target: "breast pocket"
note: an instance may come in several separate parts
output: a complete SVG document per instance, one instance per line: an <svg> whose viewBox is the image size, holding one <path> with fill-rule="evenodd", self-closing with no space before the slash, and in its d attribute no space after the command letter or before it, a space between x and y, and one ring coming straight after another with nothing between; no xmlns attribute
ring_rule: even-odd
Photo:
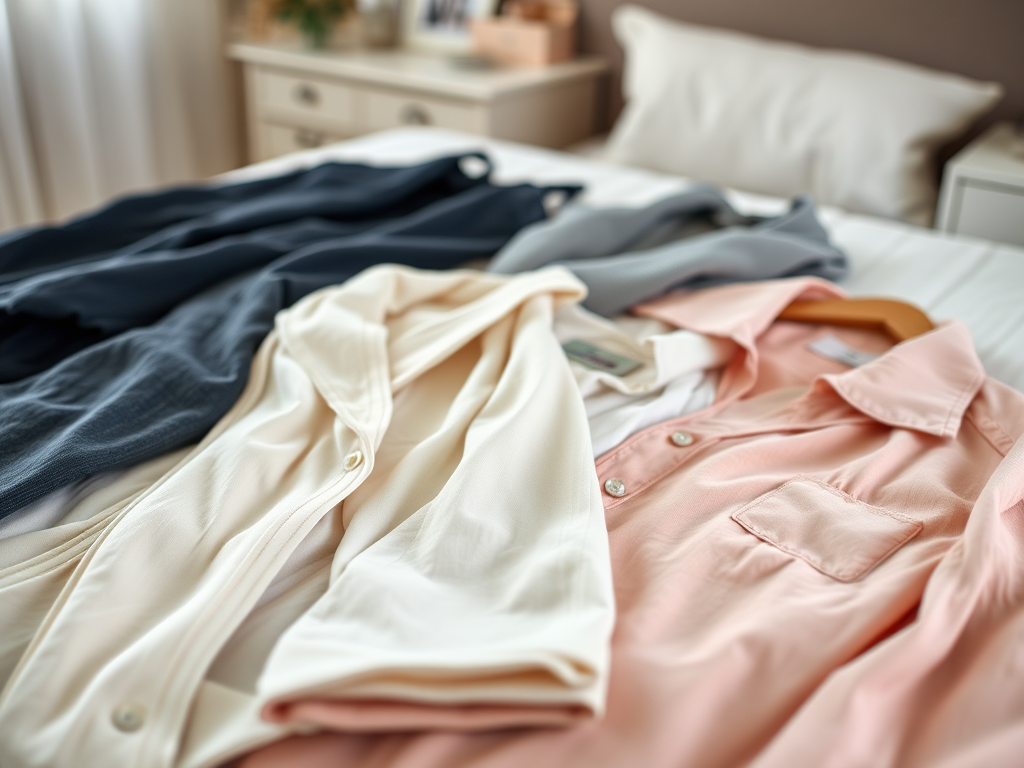
<svg viewBox="0 0 1024 768"><path fill-rule="evenodd" d="M842 582L851 582L860 579L920 532L922 524L903 515L864 503L825 483L808 478L797 478L756 499L732 515L733 520L763 541L805 562L825 575Z"/></svg>

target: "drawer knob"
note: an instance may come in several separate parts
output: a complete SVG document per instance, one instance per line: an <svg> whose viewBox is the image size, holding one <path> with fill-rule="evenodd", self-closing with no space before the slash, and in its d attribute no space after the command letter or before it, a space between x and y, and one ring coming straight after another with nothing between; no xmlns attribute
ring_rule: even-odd
<svg viewBox="0 0 1024 768"><path fill-rule="evenodd" d="M303 148L309 149L318 147L322 145L325 137L323 133L306 129L296 129L294 138L296 145Z"/></svg>
<svg viewBox="0 0 1024 768"><path fill-rule="evenodd" d="M410 125L430 125L432 122L430 115L423 107L414 104L410 104L403 107L400 114L400 120L403 124Z"/></svg>
<svg viewBox="0 0 1024 768"><path fill-rule="evenodd" d="M320 100L320 95L317 89L312 85L305 83L300 83L293 88L293 98L297 101L308 106L314 106L318 104Z"/></svg>

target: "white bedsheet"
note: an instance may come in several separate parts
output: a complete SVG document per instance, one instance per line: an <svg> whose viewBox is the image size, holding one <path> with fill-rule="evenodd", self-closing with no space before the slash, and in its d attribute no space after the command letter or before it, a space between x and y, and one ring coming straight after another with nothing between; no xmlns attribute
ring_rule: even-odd
<svg viewBox="0 0 1024 768"><path fill-rule="evenodd" d="M900 223L824 208L820 214L835 243L849 255L851 275L841 284L852 294L896 297L917 304L935 320L958 319L965 322L989 375L1024 392L1024 249L973 239L953 236ZM404 128L374 134L314 150L291 154L232 172L224 178L239 180L279 173L331 159L387 164L413 162L448 153L476 149L484 150L495 163L496 182L579 183L586 186L582 201L598 206L646 204L689 185L689 180L563 153L432 128ZM731 202L747 213L773 213L786 208L786 201L730 191Z"/></svg>

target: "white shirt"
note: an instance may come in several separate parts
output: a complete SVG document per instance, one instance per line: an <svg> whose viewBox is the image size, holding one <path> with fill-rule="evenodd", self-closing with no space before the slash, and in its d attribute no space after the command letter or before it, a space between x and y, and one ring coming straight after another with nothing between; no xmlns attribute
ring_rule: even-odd
<svg viewBox="0 0 1024 768"><path fill-rule="evenodd" d="M555 332L563 347L573 342L584 342L591 347L592 361L588 364L570 358L573 373L584 400L591 436L594 456L600 456L642 429L708 407L714 400L720 368L731 359L737 348L733 342L685 330L674 330L656 320L629 316L606 319L576 305L561 307L555 314ZM609 372L615 362L622 362L620 369L634 366L624 373Z"/></svg>
<svg viewBox="0 0 1024 768"><path fill-rule="evenodd" d="M434 705L463 704L512 705L527 717L531 707L599 714L603 709L614 608L603 510L579 393L551 327L555 307L580 300L584 288L560 268L506 278L470 272L429 273L386 265L368 270L342 286L315 293L281 314L254 360L250 381L240 400L195 450L103 522L0 697L0 763L22 766L128 766L213 765L302 724L271 725L258 719L260 710L286 711L290 703L312 697ZM259 643L260 621L305 594L309 606ZM229 669L225 646L247 644L252 652L245 670Z"/></svg>

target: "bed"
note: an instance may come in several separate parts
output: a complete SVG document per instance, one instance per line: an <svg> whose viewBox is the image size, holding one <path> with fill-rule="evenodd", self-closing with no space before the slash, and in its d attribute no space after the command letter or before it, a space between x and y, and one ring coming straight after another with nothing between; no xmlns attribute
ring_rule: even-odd
<svg viewBox="0 0 1024 768"><path fill-rule="evenodd" d="M850 274L841 285L853 295L895 297L918 305L935 320L960 320L968 327L981 360L990 376L1024 392L1024 301L1020 301L1024 277L1024 249L970 238L955 237L909 224L822 207L820 214L834 241L850 258ZM387 131L253 165L227 174L225 180L249 179L314 165L329 159L359 160L377 164L400 164L473 149L484 150L495 164L495 182L581 183L586 187L579 201L596 207L644 205L689 186L693 181L683 178L543 149L428 127L415 127ZM764 214L781 212L789 201L731 190L728 197L742 212Z"/></svg>
<svg viewBox="0 0 1024 768"><path fill-rule="evenodd" d="M947 236L912 225L825 208L819 214L835 243L848 254L851 270L843 285L851 294L893 296L919 305L937 321L962 321L966 326L990 375L1024 392L1024 304L1018 300L1024 272L1024 250L981 241ZM681 177L438 129L419 127L383 132L314 150L289 155L228 173L222 181L248 180L313 166L328 160L358 161L384 166L402 165L474 150L484 151L494 164L494 180L500 183L523 181L554 185L569 183L583 185L582 202L597 207L645 205L686 188L693 181ZM452 733L371 737L324 733L305 742L297 738L273 742L288 733L262 721L249 706L250 698L215 680L202 680L184 737L180 764L209 768L243 756L233 740L239 736L225 717L259 730L257 741L246 743L267 748L254 753L244 765L314 765L318 748L339 764L352 764L343 757L348 748L364 750L357 758L393 764L431 764L421 750L436 750L441 743L457 746L466 738L511 740L510 734L522 734L527 748L543 735L560 733L559 729L505 731L472 738ZM139 765L128 750L132 742L122 736L141 728L147 713L130 701L107 713L100 708L87 708L88 718L102 717L103 727L82 729L83 738L91 739L85 748L104 751L105 760L111 746L123 747L110 764ZM727 197L741 212L771 215L784 209L789 201L730 190ZM310 535L303 541L314 553L337 546L332 539ZM985 509L970 515L977 527L995 518ZM33 734L32 727L4 723L15 732ZM1018 550L1007 547L997 554L1019 558ZM691 437L681 431L676 446L686 446ZM289 754L296 743L314 751ZM32 710L16 703L10 711L18 714ZM532 368L536 376L546 376L547 366ZM442 752L435 765L451 764ZM16 747L34 750L37 741ZM62 750L71 740L55 740ZM14 637L12 647L29 639ZM306 582L321 590L319 580ZM80 764L57 760L47 764ZM354 452L356 467L363 455ZM249 636L247 624L239 636ZM264 618L256 613L254 626ZM97 764L88 757L82 764ZM180 454L167 457L173 463Z"/></svg>
<svg viewBox="0 0 1024 768"><path fill-rule="evenodd" d="M231 598L241 607L244 600L250 602L239 609L238 615L221 623L225 625L210 630L211 634L222 631L225 636L237 630L217 651L217 659L213 660L211 670L204 673L202 664L195 662L190 669L184 663L179 667L176 663L168 665L173 672L167 674L177 678L173 681L182 690L193 686L189 695L196 695L188 702L183 695L177 705L182 722L173 721L174 714L167 715L165 710L157 710L154 706L152 716L153 725L163 722L171 725L162 732L152 728L137 735L125 738L123 734L130 734L143 728L147 713L144 703L148 700L139 695L137 699L117 700L109 712L104 709L106 705L82 707L81 723L96 722L96 718L102 718L103 728L82 727L76 735L84 745L80 753L86 756L82 764L94 764L88 754L102 755L111 765L140 765L138 755L142 754L140 747L133 746L131 740L134 739L134 744L156 745L159 739L164 739L165 745L177 745L181 752L177 758L168 750L158 762L148 761L153 764L171 765L176 758L179 765L208 767L225 764L222 758L232 760L228 765L240 765L235 759L241 759L243 750L270 743L292 732L304 732L308 724L300 724L290 731L276 728L282 721L276 721L276 724L267 723L256 710L257 694L263 695L262 691L254 692L243 685L232 682L234 672L241 671L247 673L262 669L266 656L258 663L247 661L245 644L251 637L257 645L266 640L266 647L260 653L269 653L281 635L281 627L275 628L274 604L292 610L287 600L278 601L278 595L285 594L286 597L296 597L302 601L309 599L311 605L319 595L329 589L332 577L323 563L332 562L341 541L332 537L341 535L343 526L329 532L331 515L320 519L328 522L323 526L315 522L315 527L302 534L288 539L287 547L299 546L295 542L302 541L301 548L294 550L296 557L285 565L283 553L280 561L265 569L268 576L274 576L274 580L262 594L268 599L257 606L252 606L261 592L254 588L251 595L243 595L244 589L238 589L235 582L222 579L207 591L218 595L231 593L240 596ZM826 226L834 245L846 253L849 260L849 272L841 284L852 296L883 296L897 298L918 305L937 322L960 322L968 329L981 361L990 376L1024 393L1024 302L1020 302L1021 286L1024 284L1024 249L963 237L955 237L897 220L852 213L833 206L822 206L819 212L822 223ZM640 207L677 193L698 182L716 182L716 178L684 178L683 176L568 153L548 150L451 131L421 126L390 130L252 165L220 176L215 182L239 182L260 179L315 166L328 161L355 161L379 166L402 166L442 157L476 151L484 152L493 164L492 180L499 184L512 184L518 182L531 182L538 185L580 185L583 189L577 201L592 207ZM971 579L977 577L977 583L992 589L992 584L981 581L989 575L983 568L977 568L979 552L990 558L985 560L985 566L998 576L1016 576L1010 571L1018 570L1014 564L1020 564L1019 547L1015 548L1016 539L1006 534L1018 518L1000 513L1005 510L992 504L986 507L981 502L974 510L967 510L963 516L971 526L970 533L960 540L966 542L965 547L973 547L968 549L968 558L949 557L943 563L945 581L931 581L939 586L928 586L934 599L935 592L944 588L958 599L971 590L958 588L965 583L969 587L977 586ZM359 760L360 764L388 764L421 765L430 764L430 760L424 761L422 758L428 754L414 750L437 750L431 759L435 765L450 765L452 762L446 760L446 753L437 746L458 751L460 736L450 732L417 736L391 734L378 738L361 734L353 738L337 734L324 734L325 755L330 755L335 746L338 750L335 755L344 755L346 749L356 749L355 757L347 762L342 757L335 757L333 764L353 764ZM23 738L24 744L16 744L15 746L28 751L25 754L43 754L45 749L41 751L31 745L41 745L44 740L52 741L66 758L59 764L79 764L79 748L74 739L53 739L51 730L37 729L33 734L32 718L36 716L33 707L19 703L19 699L9 695L6 704L9 713L2 724L11 727L10 723L14 723L11 732L26 733L37 741ZM606 510L613 510L619 499L626 494L626 484L616 477L611 477L608 473L625 477L628 483L630 479L626 474L612 472L612 469L626 467L609 463L618 460L614 450L602 455L597 464L597 473L594 474L590 454L587 453L579 464L585 468L588 482L591 480L596 495L602 492L599 489L604 488L605 496L600 497L599 502L594 508L596 520L603 535L606 523ZM790 205L790 199L731 189L725 190L729 200L742 213L755 215L775 215L783 212ZM105 600L107 593L95 587L96 582L102 584L105 569L112 573L113 569L107 569L104 562L98 568L90 559L80 568L69 557L66 570L68 575L74 571L75 579L95 578L86 590L78 589L78 581L66 590L66 594L85 595L83 602L102 594ZM43 610L57 599L57 593L64 589L59 578L47 579L40 589L43 598L33 597L41 607L38 616L29 618L24 638L15 638L9 645L17 650L17 654L8 653L14 659L21 653L18 642L27 644L30 638L34 638L37 626L43 620ZM154 495L159 503L160 487L167 477L181 483L179 489L188 485L189 475L183 481L174 466L181 454L169 454L160 460L168 464L155 464L145 471L154 473L152 477L139 475L140 487L157 489ZM56 689L77 684L82 675L53 676L51 670L54 668L46 655L33 652L25 657L44 673L37 676L39 682ZM106 546L107 531L115 531L109 538L113 540L123 531L130 535L132 527L112 518L103 518L95 525L95 530L82 534L83 538L96 535L100 544L94 550L89 542L89 558ZM176 547L163 547L163 541L154 540L153 560L156 560L156 548L174 566L184 563L190 568L190 573L202 573L202 568L192 566L199 561L194 553L201 550L198 543L185 555L178 556ZM665 441L664 435L651 432L651 445L657 440L661 455L676 455L674 452L681 448L686 449L694 441L694 435L687 431L675 432ZM990 608L993 616L1004 607L1006 611L1014 612L1011 618L1019 617L1021 614L1018 584L996 580L1006 597L1002 607L1001 601L994 601L996 607L984 606L985 610ZM252 504L237 503L239 508L237 539L232 539L232 542L243 541L242 536L249 536L252 530L261 531L256 525L244 527L244 514L251 514L262 524L264 499ZM810 497L822 509L833 509L834 499L841 498L844 505L858 500L847 496L842 496L832 486L819 482L809 491L819 495ZM744 547L762 547L757 541L747 540L745 531L759 535L738 518L722 517L720 528L729 535L741 539ZM549 734L557 734L555 729L537 730L532 734L525 731L490 732L475 738L497 742L517 738L521 734L524 742L534 738L541 740ZM365 459L374 457L359 450L335 457L337 460L321 462L324 466L336 467L343 459L345 471L363 471L358 468L373 464ZM148 669L159 665L135 665L132 659L141 658L130 654L144 651L148 648L160 648L130 639L125 642L129 652L115 657L114 662L123 664L125 669ZM243 553L259 553L262 558L267 552L290 553L284 546L277 550L277 539L261 538L257 547L254 534L250 536L252 543L245 543L237 549ZM274 763L274 746L264 755L270 762L262 762L259 751L252 760L243 764L247 767L264 765L314 765L314 763L289 760L288 749L290 739L277 743L284 749L284 762ZM531 439L519 441L523 454L533 458L536 445L543 445L553 451L557 450L557 441L550 434L531 435ZM760 491L748 493L755 505L762 499L771 500L780 489L794 485L797 489L794 493L806 492L808 478L798 479L791 483L767 490L763 495ZM138 506L124 506L125 517L134 525L140 509L147 514L160 514L159 504L147 504L149 500L144 496ZM543 379L546 387L552 382L550 371L558 368L542 362L534 363L535 358L530 358L529 372L538 380ZM42 712L54 702L46 701L47 696L35 695L31 680L16 691L24 700L43 702L43 706L37 707ZM975 471L975 466L954 465L959 481L967 478L971 484L988 476L984 471ZM1024 455L1019 444L1012 448L1013 454L1001 465L1009 468L1000 475L1006 485L1012 484L1007 479L1015 466L1020 467L1019 458ZM162 586L173 583L173 589L184 590L183 584L192 576L187 573L180 583L167 574L172 573L170 569L155 568L147 560L146 567L160 572ZM901 631L904 620L914 622L912 613L903 614L902 611L886 620L895 633ZM186 535L205 545L207 538L213 539L218 533L215 531L207 537L207 526L193 525L194 530L202 529L201 535L194 535L191 530L177 537L184 541ZM959 670L955 673L962 676L951 675L950 680L968 679L969 682L980 681L980 686L993 678L984 676L985 670L973 675ZM338 343L323 347L330 351L310 357L319 361L344 359L344 354L338 354ZM118 683L122 682L117 671L109 674L104 669L104 677L100 684L89 683L90 690L80 701L88 701L87 696L93 696L92 688L100 689L107 679ZM637 540L661 540L675 547L678 542L673 535L650 536L650 529L644 529L644 537L636 536ZM71 616L67 623L83 628L83 637L92 631L85 622L77 622L73 606L71 610L64 610L62 604L60 613ZM504 463L502 475L513 485L526 474L507 469L513 465ZM190 638L200 633L192 631L203 622L181 621L180 631L187 631ZM981 375L974 376L976 367L968 354L961 357L960 360L967 360L962 369L972 372L973 380L980 381ZM499 484L497 492L489 488L498 498L518 500L522 497L511 491L503 492ZM641 714L640 718L655 722L654 718L645 717L643 707L653 703L665 712L671 711L657 701L644 703L635 709ZM962 630L962 635L973 638L976 625L956 624L956 631ZM271 444L275 450L280 446L273 442L238 438L238 445ZM219 564L222 553L230 549L227 545L220 550L213 544L208 544L211 557L216 557ZM750 471L748 476L768 485L772 483L764 473ZM941 509L941 504L933 504L926 494L919 500L922 506L931 509ZM210 500L201 498L194 504L186 505L201 511L205 510L204 503L212 507ZM995 639L1005 641L1005 647L1016 647L1009 631ZM1006 542L1006 547L984 547L991 544L991 540L985 537L1003 537L1000 541ZM291 625L296 620L294 616L286 617L283 608L280 617L282 627ZM125 546L126 562L134 562L134 552L143 550ZM47 633L58 638L52 641L52 647L59 647L60 638L48 628L40 637L47 641ZM905 730L914 732L914 737L923 743L929 739L919 737L916 721ZM186 497L172 486L167 495L173 497L172 502ZM227 516L224 506L217 506L217 522L222 523ZM393 482L394 475L386 475L379 481L382 489ZM203 489L207 487L201 479L190 486L199 489L198 496L203 497ZM282 519L293 521L299 517L294 510L282 514ZM902 760L900 755L887 762L890 765L906 765L911 763ZM850 443L846 438L836 440L842 451L848 450ZM329 506L340 515L342 510L342 502L331 501ZM664 519L684 518L672 507ZM148 580L138 582L145 585L143 589L162 594L161 590L149 585ZM239 733L244 733L245 745L244 749L234 742ZM940 442L926 439L920 442L942 450ZM990 718L995 728L1007 728L997 717ZM561 363L561 354L557 346L552 347L556 363ZM258 462L238 461L247 471L251 466L259 466ZM132 610L132 600L123 600L126 616ZM766 623L782 625L776 614L772 614ZM110 617L105 625L108 634L117 634L109 630L116 622ZM558 419L557 430L566 431L566 419ZM618 596L615 601L606 601L607 606L615 604L620 611L623 605ZM495 758L500 763L498 749L484 757L484 760ZM821 524L822 517L808 517L811 526ZM789 501L793 509L802 509L796 496ZM178 531L169 525L160 528L163 537L167 537L167 531ZM656 590L637 587L634 592L655 594ZM542 509L549 503L549 499L533 504L533 508ZM668 557L651 557L651 561L670 562L673 558ZM154 681L162 678L167 670L161 670L151 676ZM1009 444L1002 449L1002 456L1011 450L1012 440L1006 438ZM577 759L587 760L585 749L579 749ZM677 739L675 733L667 734L670 738L664 741L679 741L681 743L685 739ZM305 602L296 606L302 615L308 606ZM859 658L878 658L878 654L863 653ZM46 524L36 520L31 524L39 528L45 529ZM963 615L973 620L974 614L965 607ZM927 614L928 607L925 608L926 617L942 611L931 606L931 614ZM989 691L982 691L977 700L989 698ZM374 291L373 296L387 295L386 289ZM310 744L317 750L317 735L310 739ZM165 633L167 637L176 637L177 628ZM323 428L326 434L325 421L317 419L318 428ZM48 536L48 530L25 529ZM558 752L545 753L551 755L551 760L558 762ZM990 615L980 608L977 613L984 619ZM53 590L53 595L47 599L43 588ZM251 607L252 613L238 629L246 613ZM840 677L841 669L828 677L834 680ZM913 537L901 528L901 536L906 536L905 541ZM336 330L339 327L336 316L332 317L332 324ZM925 724L942 723L939 716ZM191 518L183 516L183 525L190 525ZM689 561L687 557L677 557L679 564ZM691 717L693 723L701 724L701 717ZM306 463L298 459L290 465L298 466ZM126 635L136 632L134 625L128 628ZM687 481L684 473L678 473L682 483ZM904 526L914 522L900 517ZM451 254L451 246L446 242L444 250ZM995 443L985 451L999 450ZM294 589L294 595L289 594L294 583L300 585ZM46 757L36 758L38 765L45 761ZM308 210L304 208L301 217L309 216ZM136 527L145 534L145 524ZM721 721L731 728L731 719ZM963 565L964 577L956 569ZM695 498L701 494L687 489ZM243 472L234 473L233 477L243 477ZM713 713L712 707L699 714ZM116 550L117 541L107 549ZM239 646L230 644L239 637ZM186 725L184 713L187 711L189 723ZM746 490L737 490L738 495L746 494ZM143 682L138 683L139 690L144 690ZM763 551L774 553L770 548L762 548ZM121 514L119 507L109 507ZM467 741L467 745L484 743ZM517 753L509 752L514 761ZM199 645L188 645L190 651ZM251 732L257 735L249 742ZM288 440L280 441L280 445L288 444ZM214 433L211 442L219 439ZM734 519L742 530L729 520ZM302 574L302 583L295 574ZM23 722L31 723L29 727L21 725ZM241 669L250 663L248 671ZM58 764L57 759L46 764ZM217 607L225 616L228 612ZM240 451L237 456L248 457ZM108 519L114 521L106 528ZM536 403L536 399L522 398ZM819 460L818 454L814 455L815 462ZM432 281L437 273L429 275ZM536 272L527 279L536 278ZM983 733L984 729L977 728L978 733ZM747 507L737 514L746 513ZM85 519L90 525L93 518ZM337 288L328 288L327 291L335 291ZM886 514L891 520L897 517ZM27 720L17 720L24 715ZM615 760L613 755L605 760ZM253 376L254 381L259 381L259 377ZM148 489L139 493L149 494ZM173 533L168 540L175 540ZM837 578L837 581L845 581L845 578ZM271 608L262 612L268 604ZM949 615L961 615L955 611ZM169 625L161 623L161 629ZM35 641L38 647L43 641ZM114 730L106 726L112 723ZM305 755L316 757L312 752ZM309 462L310 465L316 465L316 461ZM197 586L195 594L201 593ZM937 745L943 740L935 739ZM234 654L239 647L244 649ZM333 748L330 739L335 739ZM473 266L484 266L474 262ZM629 608L628 599L624 607ZM987 717L989 713L977 715ZM522 505L529 508L529 502ZM105 549L101 556L107 556ZM970 698L970 691L964 696ZM74 717L64 719L70 722ZM529 761L508 764L522 764ZM336 655L341 659L345 654ZM886 679L891 682L893 675ZM576 390L572 389L572 394L576 395ZM850 577L850 581L860 577ZM453 584L460 579L452 579ZM230 527L224 524L225 531ZM472 753L476 747L469 748ZM775 764L794 764L793 762ZM243 570L240 566L238 572L241 573ZM627 586L627 592L633 588ZM111 617L116 611L110 611ZM210 641L210 647L213 647L213 641ZM231 666L237 662L237 668ZM678 761L667 764L679 764ZM264 345L270 350L271 345ZM415 405L416 400L409 400ZM227 444L233 449L234 444ZM225 499L231 494L224 494ZM602 503L609 506L602 508ZM134 590L138 585L131 585ZM78 647L75 643L67 644ZM353 709L358 714L358 707ZM963 730L970 731L970 726ZM398 424L402 419L396 418ZM629 514L622 515L628 519ZM773 433L780 430L770 430ZM637 438L637 443L643 436ZM677 538L682 541L682 535ZM851 544L851 550L856 548ZM963 548L955 551L962 552ZM11 739L12 744L17 740Z"/></svg>

